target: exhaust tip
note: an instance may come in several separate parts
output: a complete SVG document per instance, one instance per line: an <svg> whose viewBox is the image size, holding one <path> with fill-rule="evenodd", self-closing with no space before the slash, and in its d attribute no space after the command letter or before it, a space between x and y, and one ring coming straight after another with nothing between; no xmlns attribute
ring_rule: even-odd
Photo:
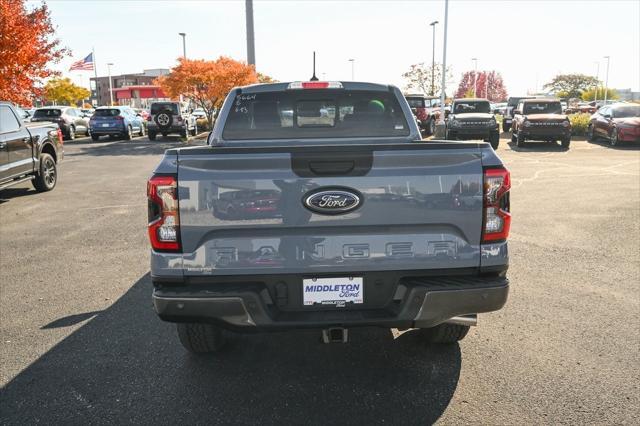
<svg viewBox="0 0 640 426"><path fill-rule="evenodd" d="M471 315L466 315L458 316L451 318L444 323L447 323L460 325L471 326L476 326L478 321L477 318L477 314L469 314Z"/></svg>

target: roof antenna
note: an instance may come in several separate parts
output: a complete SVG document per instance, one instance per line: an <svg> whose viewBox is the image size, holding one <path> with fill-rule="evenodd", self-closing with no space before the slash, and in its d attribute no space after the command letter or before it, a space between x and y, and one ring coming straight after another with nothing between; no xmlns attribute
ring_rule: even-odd
<svg viewBox="0 0 640 426"><path fill-rule="evenodd" d="M313 53L313 75L310 80L311 81L318 81L318 79L316 76L316 54L314 50Z"/></svg>

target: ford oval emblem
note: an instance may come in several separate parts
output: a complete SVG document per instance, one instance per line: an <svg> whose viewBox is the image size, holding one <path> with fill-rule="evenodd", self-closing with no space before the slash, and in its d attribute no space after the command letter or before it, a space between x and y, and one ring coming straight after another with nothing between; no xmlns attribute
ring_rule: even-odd
<svg viewBox="0 0 640 426"><path fill-rule="evenodd" d="M334 189L323 188L306 194L303 200L304 205L310 210L319 214L332 215L347 213L357 208L361 205L362 199L361 195L357 192L353 190L344 188Z"/></svg>

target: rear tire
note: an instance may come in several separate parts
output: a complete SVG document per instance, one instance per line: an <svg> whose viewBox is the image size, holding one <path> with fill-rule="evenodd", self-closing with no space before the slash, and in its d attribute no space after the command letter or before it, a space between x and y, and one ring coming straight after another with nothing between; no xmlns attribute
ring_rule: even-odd
<svg viewBox="0 0 640 426"><path fill-rule="evenodd" d="M92 134L91 137L92 140L95 141L99 141L99 135Z"/></svg>
<svg viewBox="0 0 640 426"><path fill-rule="evenodd" d="M127 128L126 132L124 134L124 139L127 140L131 140L133 137L132 127L129 125Z"/></svg>
<svg viewBox="0 0 640 426"><path fill-rule="evenodd" d="M521 148L524 146L525 142L525 137L518 132L516 136L516 146L520 148Z"/></svg>
<svg viewBox="0 0 640 426"><path fill-rule="evenodd" d="M511 127L511 125L509 124L507 124L503 122L502 126L503 130L503 132L509 132L509 131Z"/></svg>
<svg viewBox="0 0 640 426"><path fill-rule="evenodd" d="M37 192L46 192L52 190L55 186L57 182L57 167L55 161L51 155L46 153L42 153L39 158L39 170L35 178L32 183Z"/></svg>
<svg viewBox="0 0 640 426"><path fill-rule="evenodd" d="M561 139L561 145L563 149L569 149L570 143L570 137L568 138Z"/></svg>
<svg viewBox="0 0 640 426"><path fill-rule="evenodd" d="M587 136L586 134L587 141L592 142L596 141L595 140L594 134L593 131L593 125L590 124L588 127L587 132Z"/></svg>
<svg viewBox="0 0 640 426"><path fill-rule="evenodd" d="M435 129L436 125L435 120L432 116L429 120L429 121L427 124L427 131L428 135L432 135L435 133Z"/></svg>
<svg viewBox="0 0 640 426"><path fill-rule="evenodd" d="M156 139L156 133L154 132L149 132L148 137L150 141L155 141Z"/></svg>
<svg viewBox="0 0 640 426"><path fill-rule="evenodd" d="M455 324L444 323L435 327L422 329L420 331L424 338L428 343L443 344L449 344L457 342L463 339L467 334L471 326L467 326Z"/></svg>
<svg viewBox="0 0 640 426"><path fill-rule="evenodd" d="M177 329L178 335L181 343L185 349L192 353L199 354L211 353L218 352L224 345L226 340L224 331L219 327L210 324L192 323L177 323Z"/></svg>
<svg viewBox="0 0 640 426"><path fill-rule="evenodd" d="M494 150L497 150L499 143L500 136L498 132L493 132L490 134L489 141L491 145Z"/></svg>
<svg viewBox="0 0 640 426"><path fill-rule="evenodd" d="M67 133L67 139L70 140L75 140L75 129L73 125L71 125Z"/></svg>
<svg viewBox="0 0 640 426"><path fill-rule="evenodd" d="M185 139L188 138L188 129L185 125L185 128L180 131L180 137Z"/></svg>
<svg viewBox="0 0 640 426"><path fill-rule="evenodd" d="M193 129L191 130L190 135L194 137L196 136L198 132L197 129L197 125L194 125Z"/></svg>
<svg viewBox="0 0 640 426"><path fill-rule="evenodd" d="M145 136L146 132L146 130L144 124L142 124L140 125L139 136Z"/></svg>
<svg viewBox="0 0 640 426"><path fill-rule="evenodd" d="M618 132L616 128L613 128L609 140L610 144L612 147L617 146L619 146L619 143Z"/></svg>

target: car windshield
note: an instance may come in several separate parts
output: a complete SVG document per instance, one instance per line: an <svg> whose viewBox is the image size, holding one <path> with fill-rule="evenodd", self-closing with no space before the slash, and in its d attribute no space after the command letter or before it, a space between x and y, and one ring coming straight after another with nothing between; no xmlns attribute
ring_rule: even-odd
<svg viewBox="0 0 640 426"><path fill-rule="evenodd" d="M312 90L291 90L237 95L225 124L223 138L228 140L330 138L345 137L388 137L409 135L409 129L401 109L393 93L384 91L347 91L339 89L316 89Z"/></svg>
<svg viewBox="0 0 640 426"><path fill-rule="evenodd" d="M626 106L622 107L617 107L612 109L612 118L621 118L640 117L640 106Z"/></svg>
<svg viewBox="0 0 640 426"><path fill-rule="evenodd" d="M454 105L454 114L473 113L490 113L491 108L489 102L483 101L478 102L474 102L456 101Z"/></svg>
<svg viewBox="0 0 640 426"><path fill-rule="evenodd" d="M508 101L507 105L510 107L514 107L518 104L520 100L525 99L521 97L512 97L508 99Z"/></svg>
<svg viewBox="0 0 640 426"><path fill-rule="evenodd" d="M110 109L99 109L95 110L94 115L94 116L101 117L110 117L117 116L121 113L119 109L112 108Z"/></svg>
<svg viewBox="0 0 640 426"><path fill-rule="evenodd" d="M562 108L560 102L526 102L523 107L523 114L562 114Z"/></svg>
<svg viewBox="0 0 640 426"><path fill-rule="evenodd" d="M174 103L154 103L151 107L151 114L155 115L156 114L160 113L162 111L167 111L167 110L173 114L178 114L178 105Z"/></svg>
<svg viewBox="0 0 640 426"><path fill-rule="evenodd" d="M407 97L409 98L406 98L408 103L411 108L421 108L425 106L425 102L424 98L415 97L411 98Z"/></svg>
<svg viewBox="0 0 640 426"><path fill-rule="evenodd" d="M35 118L52 117L57 117L61 116L62 113L60 109L39 109L35 111L34 116Z"/></svg>

